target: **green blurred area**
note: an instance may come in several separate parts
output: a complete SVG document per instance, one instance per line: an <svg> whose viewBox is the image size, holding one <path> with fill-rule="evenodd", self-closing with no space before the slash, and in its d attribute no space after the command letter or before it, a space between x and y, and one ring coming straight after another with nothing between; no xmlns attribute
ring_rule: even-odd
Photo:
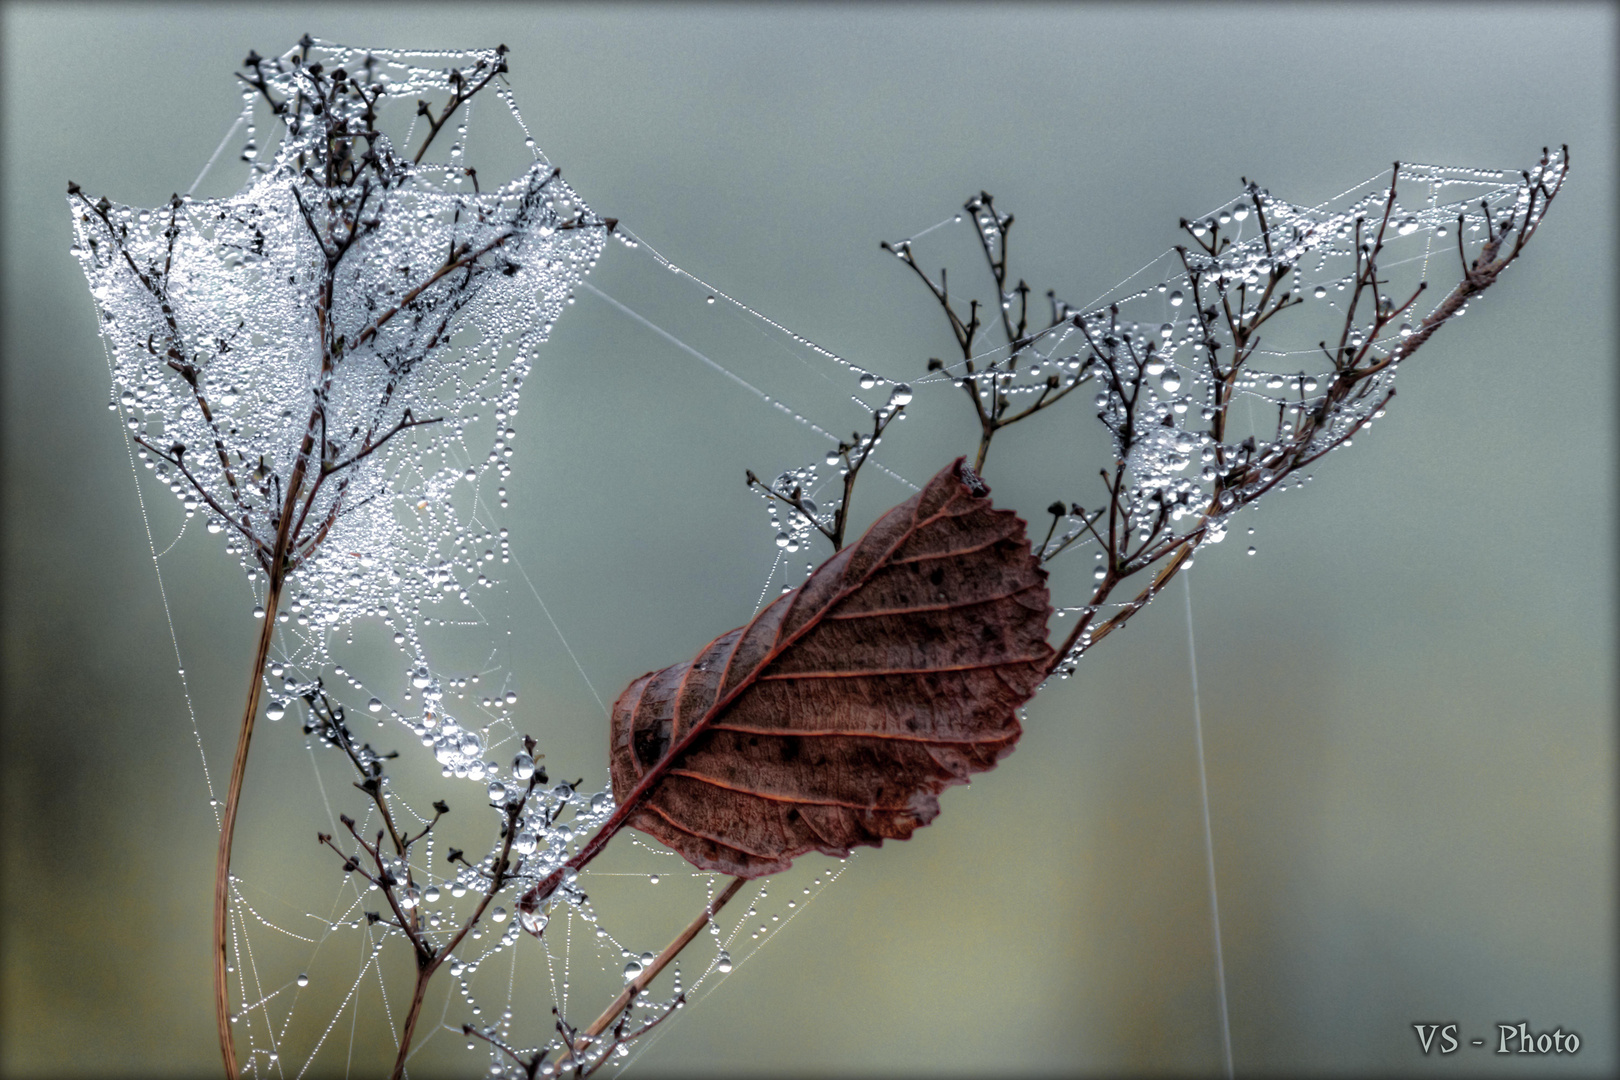
<svg viewBox="0 0 1620 1080"><path fill-rule="evenodd" d="M217 1071L207 960L214 826L164 605L171 615L213 782L221 790L255 630L239 570L199 529L164 556L161 595L82 275L69 256L65 182L146 207L189 185L237 113L232 72L248 49L277 53L302 35L379 48L510 46L511 84L535 138L584 199L693 272L809 339L896 379L951 347L933 301L876 244L934 224L983 187L1016 216L1013 272L1082 304L1174 242L1176 221L1235 198L1243 175L1298 203L1327 199L1398 160L1528 169L1545 143L1571 145L1571 180L1521 263L1405 369L1388 419L1316 469L1311 487L1255 508L1189 573L1235 1059L1238 1072L1611 1074L1616 1067L1614 634L1615 8L1607 5L836 7L7 5L3 10L4 772L0 1071L9 1076L201 1075ZM671 1025L633 1072L666 1075L1216 1072L1221 1059L1181 586L1034 702L1016 755L944 798L941 818L908 842L865 852L767 948ZM602 697L749 618L775 551L742 470L768 475L818 457L824 444L582 289L526 384L508 518L515 552ZM285 922L322 907L338 876L307 839L327 821L297 731L266 726L256 743L237 864ZM507 568L511 662L553 776L606 780L602 713L521 577ZM1035 519L1053 498L1077 499L1099 462L1076 451L1089 415L1041 416L998 440L987 475L998 500ZM1580 1033L1586 1045L1563 1059L1420 1054L1411 1024L1454 1020L1475 1037L1518 1020ZM675 325L702 300L614 245L590 282L625 304ZM965 407L893 429L884 461L922 480L976 436ZM690 916L642 890L616 920L652 949ZM353 1073L372 1075L387 1033L368 1003ZM180 510L144 491L155 550L176 538ZM875 476L856 495L861 526L906 491ZM718 362L769 369L769 345L761 336ZM429 1069L483 1067L449 1038ZM432 792L437 773L402 763L402 781Z"/></svg>

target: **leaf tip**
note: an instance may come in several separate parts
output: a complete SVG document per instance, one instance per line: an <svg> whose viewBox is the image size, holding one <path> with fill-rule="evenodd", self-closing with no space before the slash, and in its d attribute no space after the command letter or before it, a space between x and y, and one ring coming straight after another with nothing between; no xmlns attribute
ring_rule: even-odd
<svg viewBox="0 0 1620 1080"><path fill-rule="evenodd" d="M990 489L967 463L965 457L960 457L953 465L958 478L975 498L984 498L989 496Z"/></svg>

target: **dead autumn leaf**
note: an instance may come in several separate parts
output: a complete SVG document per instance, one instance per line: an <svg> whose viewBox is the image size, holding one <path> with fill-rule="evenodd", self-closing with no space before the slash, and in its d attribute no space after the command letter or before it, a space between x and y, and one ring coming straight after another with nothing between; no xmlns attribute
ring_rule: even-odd
<svg viewBox="0 0 1620 1080"><path fill-rule="evenodd" d="M640 677L623 692L612 709L610 756L613 791L627 823L665 843L700 868L749 878L776 872L810 849L844 857L855 846L905 838L938 815L938 792L990 767L1012 750L1022 731L1014 711L1031 697L1046 674L1053 652L1046 639L1050 608L1045 572L1032 554L1022 519L990 505L988 490L958 458L910 499L884 514L859 541L830 558L799 588L780 597L745 626L718 637L692 660Z"/></svg>

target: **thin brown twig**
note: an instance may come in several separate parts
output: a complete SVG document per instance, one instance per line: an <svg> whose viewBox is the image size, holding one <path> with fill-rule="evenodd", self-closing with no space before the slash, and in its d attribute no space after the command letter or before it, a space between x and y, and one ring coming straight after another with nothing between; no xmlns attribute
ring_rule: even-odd
<svg viewBox="0 0 1620 1080"><path fill-rule="evenodd" d="M419 115L425 116L431 128L413 159L413 164L419 164L436 135L458 107L468 101L486 86L498 75L508 71L504 58L506 46L502 45L497 48L498 62L493 64L480 82L464 93L459 87L451 96L437 120L433 116L426 102L419 103ZM452 73L453 77L459 75L464 86L466 77L459 72Z"/></svg>
<svg viewBox="0 0 1620 1080"><path fill-rule="evenodd" d="M231 1015L226 974L228 905L230 885L230 856L248 753L264 682L264 667L272 639L282 586L282 576L272 571L264 603L264 619L255 652L249 687L229 782L229 792L222 815L215 882L213 939L214 981L216 1021L227 1074L232 1080L238 1075L231 1026Z"/></svg>
<svg viewBox="0 0 1620 1080"><path fill-rule="evenodd" d="M720 894L710 900L696 918L668 944L646 968L628 983L624 989L593 1023L573 1042L568 1055L557 1062L558 1073L569 1067L577 1067L577 1056L589 1048L593 1040L624 1014L636 998L695 937L733 897L748 880L736 876Z"/></svg>
<svg viewBox="0 0 1620 1080"><path fill-rule="evenodd" d="M1425 287L1421 283L1403 304L1386 303L1380 295L1364 331L1356 314L1362 295L1383 285L1377 268L1395 203L1396 164L1376 230L1363 242L1362 219L1356 219L1354 290L1346 309L1338 354L1328 354L1337 372L1316 407L1279 408L1277 443L1261 454L1252 438L1243 444L1248 453L1232 468L1225 457L1224 428L1238 372L1257 346L1257 326L1278 312L1302 301L1286 292L1273 301L1274 290L1290 268L1274 267L1264 290L1255 298L1239 288L1239 309L1233 309L1222 281L1215 282L1234 347L1233 362L1223 370L1200 294L1204 282L1179 246L1199 326L1203 329L1215 391L1211 430L1215 451L1215 484L1208 502L1188 531L1163 536L1168 507L1161 501L1156 519L1134 553L1120 547L1130 534L1129 509L1120 501L1124 462L1103 477L1109 491L1110 530L1106 539L1091 529L1109 562L1082 616L1053 657L1048 674L1067 669L1078 655L1124 624L1184 568L1219 520L1285 483L1294 473L1344 444L1384 412L1395 391L1357 409L1355 421L1323 443L1321 433L1341 416L1340 404L1364 400L1374 376L1415 352L1438 328L1457 314L1470 297L1488 287L1523 249L1526 231L1540 220L1534 211L1556 195L1567 172L1567 161L1553 185L1525 178L1531 193L1522 218L1498 222L1486 215L1487 237L1472 261L1462 247L1463 277L1445 299L1384 357L1372 357L1372 346L1386 328L1409 311ZM1112 617L1094 625L1097 613L1119 581L1168 558L1149 586ZM1099 347L1082 320L1076 321L1111 380L1126 415L1116 431L1125 455L1133 425L1134 392L1128 395L1109 352ZM1194 236L1207 253L1214 255L1224 248L1217 229L1206 239ZM1285 419L1291 411L1298 417L1298 427L1285 434ZM1501 249L1516 226L1518 233L1507 256ZM1059 546L1060 551L1083 533L1076 532ZM1546 170L1550 158L1545 151L1541 167Z"/></svg>
<svg viewBox="0 0 1620 1080"><path fill-rule="evenodd" d="M415 986L400 1038L398 1052L390 1080L401 1080L410 1055L415 1027L419 1019L428 984L432 977L482 917L489 904L512 877L510 854L517 830L515 824L528 800L545 777L544 771L536 771L530 778L523 799L507 803L505 828L500 850L489 871L490 882L473 913L442 948L422 947L418 948L418 966Z"/></svg>

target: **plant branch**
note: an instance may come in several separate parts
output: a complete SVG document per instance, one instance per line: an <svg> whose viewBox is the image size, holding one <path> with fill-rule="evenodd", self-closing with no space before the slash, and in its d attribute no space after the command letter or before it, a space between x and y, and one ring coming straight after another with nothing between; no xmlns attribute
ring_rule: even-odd
<svg viewBox="0 0 1620 1080"><path fill-rule="evenodd" d="M449 259L426 279L406 293L399 303L384 313L363 329L349 346L350 350L359 347L376 335L379 330L401 311L414 302L423 292L445 276L465 266L469 266L483 255L503 245L515 235L515 231L509 231L495 238L475 252L469 252L464 248L461 257Z"/></svg>
<svg viewBox="0 0 1620 1080"><path fill-rule="evenodd" d="M495 858L489 873L490 882L474 912L443 948L418 950L419 961L415 988L400 1039L398 1052L390 1080L401 1080L410 1052L415 1026L419 1019L428 981L478 922L494 897L512 877L510 855L516 832L516 823L533 792L545 779L544 770L537 770L530 778L523 798L507 804L504 834L499 854Z"/></svg>
<svg viewBox="0 0 1620 1080"><path fill-rule="evenodd" d="M230 862L234 833L249 749L264 683L264 668L273 635L283 580L278 567L271 571L264 605L265 613L258 641L222 818L216 868L213 919L214 990L217 1030L228 1080L236 1080L238 1072L232 1035L227 975L227 930L230 889Z"/></svg>
<svg viewBox="0 0 1620 1080"><path fill-rule="evenodd" d="M418 114L428 119L430 129L421 146L413 159L413 164L419 164L434 138L456 109L483 89L495 76L508 70L505 60L506 46L500 45L497 50L498 60L478 83L469 89L463 89L466 85L466 77L459 71L451 72L451 78L457 88L452 94L436 121L426 102L418 102Z"/></svg>
<svg viewBox="0 0 1620 1080"><path fill-rule="evenodd" d="M559 1073L565 1068L578 1067L577 1055L588 1049L592 1041L606 1030L629 1009L636 998L693 939L735 895L748 879L736 877L719 895L711 899L700 914L660 952L653 962L634 978L604 1011L573 1043L568 1056L558 1060L557 1069Z"/></svg>
<svg viewBox="0 0 1620 1080"><path fill-rule="evenodd" d="M805 504L802 489L797 487L786 493L760 481L751 470L746 470L748 487L759 486L768 497L790 506L832 543L835 551L842 550L849 520L849 508L855 484L861 468L871 456L886 429L906 409L904 404L875 410L872 433L867 437L855 432L850 443L840 442L837 453L844 459L842 496L835 509L832 528L827 528Z"/></svg>
<svg viewBox="0 0 1620 1080"><path fill-rule="evenodd" d="M139 434L131 434L132 440L149 452L180 470L196 493L225 521L249 541L261 563L266 564L261 543L247 527L237 521L220 505L206 488L184 464L183 454L166 454ZM263 566L268 573L269 565Z"/></svg>

